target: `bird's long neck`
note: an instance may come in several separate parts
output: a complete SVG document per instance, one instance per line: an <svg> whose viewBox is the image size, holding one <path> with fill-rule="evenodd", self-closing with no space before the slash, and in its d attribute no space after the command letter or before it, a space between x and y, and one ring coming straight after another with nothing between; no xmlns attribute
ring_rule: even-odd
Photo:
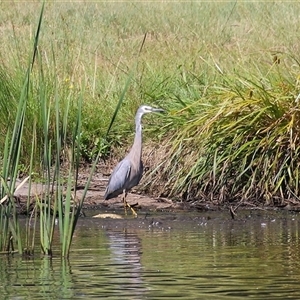
<svg viewBox="0 0 300 300"><path fill-rule="evenodd" d="M142 128L141 121L142 115L137 114L135 118L135 124L136 128L134 140L133 145L130 151L130 155L131 155L135 157L141 157L142 153Z"/></svg>

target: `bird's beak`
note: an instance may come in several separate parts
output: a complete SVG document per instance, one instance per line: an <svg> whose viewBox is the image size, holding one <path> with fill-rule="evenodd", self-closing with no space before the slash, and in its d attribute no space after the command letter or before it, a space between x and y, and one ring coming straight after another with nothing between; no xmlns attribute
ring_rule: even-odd
<svg viewBox="0 0 300 300"><path fill-rule="evenodd" d="M160 108L153 108L153 110L151 111L156 112L161 112L159 113L165 112L165 110Z"/></svg>

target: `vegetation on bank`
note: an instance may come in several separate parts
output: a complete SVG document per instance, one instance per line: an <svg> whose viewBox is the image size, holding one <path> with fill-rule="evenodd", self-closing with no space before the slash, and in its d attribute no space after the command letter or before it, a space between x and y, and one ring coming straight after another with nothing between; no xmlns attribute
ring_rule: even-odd
<svg viewBox="0 0 300 300"><path fill-rule="evenodd" d="M285 200L298 202L299 192L298 156L299 106L298 102L300 66L298 36L300 5L281 2L175 2L84 2L77 3L46 2L37 51L37 59L32 68L19 165L19 171L28 174L31 168L39 172L43 170L45 146L51 157L50 166L60 157L61 161L70 161L80 103L80 147L76 148L83 160L95 161L96 154L122 156L132 141L134 125L133 120L136 109L142 102L162 107L170 113L162 117L148 117L144 119L145 162L150 168L143 180L142 187L145 191L187 201L213 201L219 204L240 201L252 201L256 204L283 205ZM0 47L0 123L0 144L4 146L8 129L13 130L14 122L34 39L35 26L40 7L37 3L1 2L0 7L0 29L2 40ZM108 136L107 131L120 98L123 102ZM47 122L47 138L49 143L45 145L45 115ZM47 111L42 113L42 102ZM57 118L58 110L62 119ZM57 139L58 131L61 139Z"/></svg>

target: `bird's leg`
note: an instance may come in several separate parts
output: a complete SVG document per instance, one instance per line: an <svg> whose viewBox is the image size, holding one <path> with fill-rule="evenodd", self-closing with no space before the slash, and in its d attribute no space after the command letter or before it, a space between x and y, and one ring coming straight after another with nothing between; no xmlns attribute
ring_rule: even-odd
<svg viewBox="0 0 300 300"><path fill-rule="evenodd" d="M125 188L123 191L123 197L122 195L124 207L125 215L127 215L127 205L126 198L127 194Z"/></svg>
<svg viewBox="0 0 300 300"><path fill-rule="evenodd" d="M127 193L124 189L123 194L123 200L125 212L125 215L127 215L127 208L128 206L131 210L134 216L137 217L137 213L136 212L130 204L128 204L126 200Z"/></svg>

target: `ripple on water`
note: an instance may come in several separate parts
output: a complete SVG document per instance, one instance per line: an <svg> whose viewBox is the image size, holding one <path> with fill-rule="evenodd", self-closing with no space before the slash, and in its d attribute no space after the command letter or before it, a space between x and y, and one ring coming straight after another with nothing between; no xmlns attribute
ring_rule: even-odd
<svg viewBox="0 0 300 300"><path fill-rule="evenodd" d="M115 223L89 218L82 221L75 234L69 261L60 259L58 255L53 259L36 257L28 260L17 257L0 257L1 292L4 298L15 299L51 299L102 298L117 299L121 297L125 299L171 299L175 298L190 299L241 299L245 298L258 299L300 299L299 279L300 281L299 217L286 214L272 216L246 213L237 220L231 220L226 216L207 212L189 216L185 219L183 215L155 215L149 220L114 220Z"/></svg>

